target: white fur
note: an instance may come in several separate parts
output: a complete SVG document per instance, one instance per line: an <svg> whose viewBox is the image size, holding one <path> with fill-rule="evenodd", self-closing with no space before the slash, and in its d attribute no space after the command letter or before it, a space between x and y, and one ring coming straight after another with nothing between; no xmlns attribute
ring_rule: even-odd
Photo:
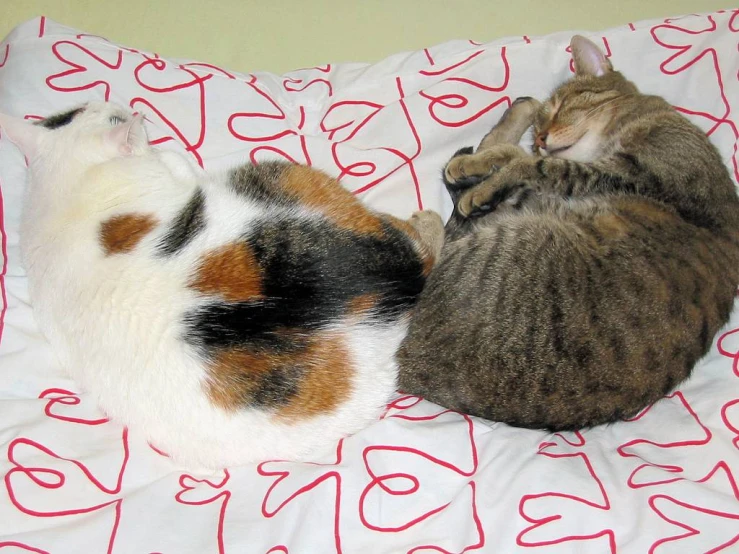
<svg viewBox="0 0 739 554"><path fill-rule="evenodd" d="M111 104L90 104L70 125L50 131L0 115L0 123L29 156L30 176L22 223L21 244L36 318L70 375L91 395L111 418L144 432L151 443L169 454L175 462L188 467L222 467L273 458L304 459L315 453L334 448L337 440L360 429L377 417L394 390L396 373L394 353L406 332L405 323L381 327L349 319L335 324L331 331L342 337L356 370L349 399L331 413L290 423L278 420L268 411L249 409L230 414L210 403L204 391L205 368L201 359L181 338L183 313L201 301L185 284L202 253L236 238L258 217L319 217L307 211L296 213L247 202L225 187L222 178L204 175L179 155L149 149L141 122L132 123L130 114ZM157 256L153 249L166 231L166 223L185 205L198 185L206 194L206 230L174 257ZM99 243L100 223L117 214L130 213L153 214L160 223L130 254L105 256ZM115 114L125 114L129 130L112 133L109 118Z"/></svg>
<svg viewBox="0 0 739 554"><path fill-rule="evenodd" d="M585 133L580 139L567 149L560 152L555 153L554 156L561 158L583 163L588 163L594 161L600 157L602 149L603 139L599 129L594 129Z"/></svg>

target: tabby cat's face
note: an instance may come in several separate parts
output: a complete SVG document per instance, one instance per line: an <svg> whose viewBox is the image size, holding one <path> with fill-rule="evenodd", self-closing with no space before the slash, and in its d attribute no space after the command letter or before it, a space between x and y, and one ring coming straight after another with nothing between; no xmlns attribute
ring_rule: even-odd
<svg viewBox="0 0 739 554"><path fill-rule="evenodd" d="M581 37L574 37L572 45L576 71L575 77L558 87L549 99L541 105L534 122L534 152L543 156L554 156L581 162L592 162L601 155L606 129L618 118L620 111L627 109L625 99L638 93L637 89L618 72L614 72L609 61L592 43Z"/></svg>

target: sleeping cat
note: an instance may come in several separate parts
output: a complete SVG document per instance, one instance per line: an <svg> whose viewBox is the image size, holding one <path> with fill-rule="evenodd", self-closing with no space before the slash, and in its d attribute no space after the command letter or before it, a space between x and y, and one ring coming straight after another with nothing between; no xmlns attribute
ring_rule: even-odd
<svg viewBox="0 0 739 554"><path fill-rule="evenodd" d="M664 99L639 93L610 63L593 43L578 35L570 41L577 75L557 88L546 103L519 98L474 152L470 148L457 152L445 168L444 179L455 206L440 259L431 274L399 353L399 388L454 409L517 426L567 431L632 417L687 378L696 362L708 351L715 333L728 321L739 280L739 198L721 158L702 131L678 114ZM517 143L532 122L535 134L534 155L526 154Z"/></svg>
<svg viewBox="0 0 739 554"><path fill-rule="evenodd" d="M241 166L221 176L195 171L183 156L150 148L141 117L109 103L92 103L34 124L0 115L0 126L29 159L30 179L22 219L21 246L36 318L69 373L112 418L142 432L150 442L187 467L221 467L271 458L302 459L334 446L337 440L366 426L383 409L395 389L397 366L393 357L405 333L409 316L443 241L443 222L434 212L419 212L408 222L370 211L325 173L303 166L277 162Z"/></svg>

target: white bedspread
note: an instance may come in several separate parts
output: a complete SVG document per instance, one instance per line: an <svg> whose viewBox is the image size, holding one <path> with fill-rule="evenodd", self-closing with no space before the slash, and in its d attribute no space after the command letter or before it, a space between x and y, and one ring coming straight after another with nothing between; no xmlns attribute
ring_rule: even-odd
<svg viewBox="0 0 739 554"><path fill-rule="evenodd" d="M379 422L336 445L336 455L309 465L271 461L203 476L183 473L143 440L140 431L109 422L73 382L60 376L56 361L34 323L18 249L19 208L25 177L24 158L5 137L0 142L0 229L2 236L0 339L0 553L243 553L266 554L526 552L558 553L739 552L739 311L685 385L631 421L577 433L553 434L512 428L454 413L413 397L397 397ZM349 64L302 69L283 76L261 73L242 75L204 63L168 60L84 34L42 18L23 24L0 44L0 111L31 117L43 116L92 99L110 99L147 113L150 138L163 148L183 150L208 170L252 160L283 158L322 167L372 207L405 217L422 206L448 214L451 206L440 182L440 169L457 147L476 144L517 95L544 96L569 74L568 32L541 38L518 37L484 44L457 41L397 55L373 65ZM663 95L711 136L736 180L739 176L739 10L642 23L589 35L605 48L614 64L646 91ZM245 35L243 48L260 48Z"/></svg>

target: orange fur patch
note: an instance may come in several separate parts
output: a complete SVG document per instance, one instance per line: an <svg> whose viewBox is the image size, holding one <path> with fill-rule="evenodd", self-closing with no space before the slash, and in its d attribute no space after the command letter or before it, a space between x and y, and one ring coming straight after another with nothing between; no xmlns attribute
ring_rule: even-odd
<svg viewBox="0 0 739 554"><path fill-rule="evenodd" d="M346 190L334 179L320 171L303 165L292 165L283 175L280 184L283 190L307 206L316 209L325 215L339 227L361 234L382 234L382 223L380 217L372 213L355 198L353 194Z"/></svg>
<svg viewBox="0 0 739 554"><path fill-rule="evenodd" d="M272 356L254 353L246 350L233 349L220 352L209 366L210 378L208 382L207 395L213 403L227 411L234 411L250 402L259 385L259 380L272 369L279 360L278 356Z"/></svg>
<svg viewBox="0 0 739 554"><path fill-rule="evenodd" d="M245 242L237 242L224 245L208 253L202 258L195 276L188 286L204 294L218 294L228 301L235 302L258 298L263 295L262 286L262 271L250 247Z"/></svg>
<svg viewBox="0 0 739 554"><path fill-rule="evenodd" d="M362 315L374 308L378 300L378 296L375 294L363 294L353 298L348 304L347 310L350 314L357 315Z"/></svg>
<svg viewBox="0 0 739 554"><path fill-rule="evenodd" d="M289 404L278 412L279 418L286 421L308 418L331 412L347 399L352 389L351 379L353 372L353 368L349 359L349 353L346 347L342 336L323 333L315 336L306 352L301 356L300 363L305 364L307 371L300 385L298 393Z"/></svg>
<svg viewBox="0 0 739 554"><path fill-rule="evenodd" d="M301 367L303 374L294 394L288 400L287 404L278 405L277 416L286 423L331 412L349 397L351 390L351 378L353 370L343 338L339 334L319 333L311 336L307 347L295 353L265 352L255 352L244 349L234 349L221 352L209 366L209 377L206 393L215 405L232 412L249 405L263 382L270 378L270 374L284 368Z"/></svg>
<svg viewBox="0 0 739 554"><path fill-rule="evenodd" d="M158 221L151 215L133 213L114 216L102 223L100 229L99 239L106 256L116 254L127 253L134 249L143 238L157 225Z"/></svg>
<svg viewBox="0 0 739 554"><path fill-rule="evenodd" d="M434 257L427 254L417 230L408 222L385 214L380 215L372 213L351 193L345 189L334 179L319 170L304 165L292 165L283 175L280 184L283 190L307 206L318 210L339 227L360 234L382 236L383 232L382 226L385 221L408 236L416 244L416 251L422 254L424 265L424 277L429 274L435 262Z"/></svg>

